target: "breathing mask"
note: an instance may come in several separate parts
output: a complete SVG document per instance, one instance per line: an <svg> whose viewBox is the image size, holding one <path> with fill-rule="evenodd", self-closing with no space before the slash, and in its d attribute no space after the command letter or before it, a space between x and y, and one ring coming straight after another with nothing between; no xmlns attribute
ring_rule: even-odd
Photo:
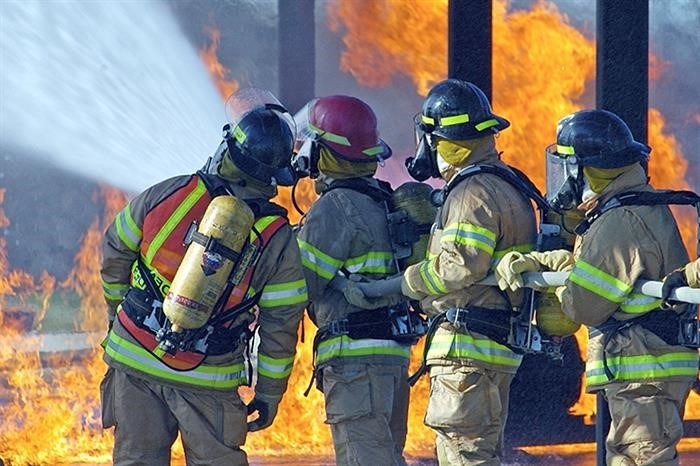
<svg viewBox="0 0 700 466"><path fill-rule="evenodd" d="M405 162L408 171L411 177L418 181L424 181L431 177L436 178L440 178L440 171L438 165L436 144L432 133L434 126L425 123L421 120L421 116L419 113L414 119L414 125L416 145L416 151L414 157L409 157Z"/></svg>
<svg viewBox="0 0 700 466"><path fill-rule="evenodd" d="M547 199L556 210L574 210L582 202L586 185L577 157L573 154L569 154L562 152L558 152L558 147L555 143L545 148L546 160L546 195Z"/></svg>

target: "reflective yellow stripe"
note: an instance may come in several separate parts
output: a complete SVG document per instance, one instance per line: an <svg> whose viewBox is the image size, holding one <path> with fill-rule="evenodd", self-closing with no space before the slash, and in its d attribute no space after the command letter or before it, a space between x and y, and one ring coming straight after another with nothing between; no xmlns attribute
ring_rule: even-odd
<svg viewBox="0 0 700 466"><path fill-rule="evenodd" d="M650 379L659 379L680 376L696 377L698 369L698 354L694 352L674 352L656 356L652 355L624 356L607 356L607 363L609 370L613 373L615 381ZM597 359L588 362L586 366L586 382L587 386L597 385L610 382L606 376L602 360Z"/></svg>
<svg viewBox="0 0 700 466"><path fill-rule="evenodd" d="M145 264L150 265L153 258L162 245L172 233L180 222L207 191L205 186L200 178L197 185L193 191L189 193L183 201L175 210L163 225L153 239L144 258Z"/></svg>
<svg viewBox="0 0 700 466"><path fill-rule="evenodd" d="M556 145L556 149L558 154L569 155L574 155L575 153L573 146Z"/></svg>
<svg viewBox="0 0 700 466"><path fill-rule="evenodd" d="M482 131L491 127L495 126L499 124L498 120L494 119L489 119L475 125L475 129L478 131Z"/></svg>
<svg viewBox="0 0 700 466"><path fill-rule="evenodd" d="M284 306L305 303L308 299L307 285L304 279L300 279L295 281L265 285L261 296L258 305L265 308Z"/></svg>
<svg viewBox="0 0 700 466"><path fill-rule="evenodd" d="M354 340L345 335L340 335L321 342L318 346L317 353L317 363L320 364L333 358L344 357L359 357L374 356L397 357L402 361L408 359L410 355L410 347L402 345L392 340L376 339L364 339Z"/></svg>
<svg viewBox="0 0 700 466"><path fill-rule="evenodd" d="M177 371L168 367L142 346L133 343L117 335L112 330L108 336L105 348L106 354L115 361L142 372L163 379L205 388L228 389L248 384L247 375L244 363L236 363L225 366L211 366L203 364L192 370L186 371Z"/></svg>
<svg viewBox="0 0 700 466"><path fill-rule="evenodd" d="M131 204L129 203L117 216L114 223L116 228L117 234L121 241L132 251L137 251L142 237L142 230L138 227L131 214L130 210Z"/></svg>
<svg viewBox="0 0 700 466"><path fill-rule="evenodd" d="M335 275L342 265L342 261L335 258L321 251L317 248L304 240L298 239L298 243L300 248L300 252L302 257L302 265L313 272L317 275L327 280L331 280Z"/></svg>
<svg viewBox="0 0 700 466"><path fill-rule="evenodd" d="M505 366L511 368L518 368L522 360L522 356L512 351L508 348L487 338L477 338L470 335L456 332L438 331L432 338L427 354L427 359L462 359L467 358L495 365Z"/></svg>
<svg viewBox="0 0 700 466"><path fill-rule="evenodd" d="M294 360L294 356L283 358L275 358L267 356L263 354L258 354L258 358L257 367L259 375L274 379L284 379L288 377L292 371Z"/></svg>
<svg viewBox="0 0 700 466"><path fill-rule="evenodd" d="M459 115L440 117L440 125L444 126L448 126L465 123L470 121L469 114L461 114Z"/></svg>

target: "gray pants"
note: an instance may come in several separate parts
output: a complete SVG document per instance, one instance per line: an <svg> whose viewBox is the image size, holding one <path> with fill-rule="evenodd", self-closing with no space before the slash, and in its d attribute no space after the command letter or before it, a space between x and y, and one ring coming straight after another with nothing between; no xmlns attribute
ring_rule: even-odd
<svg viewBox="0 0 700 466"><path fill-rule="evenodd" d="M109 369L101 384L103 428L115 427L114 434L113 466L169 466L171 447L180 432L188 466L248 466L247 455L241 448L245 441L247 430L247 411L235 389L228 391L190 391L171 387L129 375L119 370Z"/></svg>
<svg viewBox="0 0 700 466"><path fill-rule="evenodd" d="M496 466L501 464L503 436L508 410L510 385L514 375L471 366L432 366L430 372L431 382L429 399L424 423L435 431L438 459L440 466Z"/></svg>
<svg viewBox="0 0 700 466"><path fill-rule="evenodd" d="M339 364L323 368L323 386L326 408L326 423L330 424L337 466L406 466L403 454L407 431L407 419L409 396L409 387L407 381L407 370L406 366L362 364Z"/></svg>
<svg viewBox="0 0 700 466"><path fill-rule="evenodd" d="M638 383L614 384L606 387L604 392L608 403L611 416L611 425L606 441L606 463L610 466L678 466L679 459L676 447L683 434L683 417L685 404L693 382L646 382Z"/></svg>

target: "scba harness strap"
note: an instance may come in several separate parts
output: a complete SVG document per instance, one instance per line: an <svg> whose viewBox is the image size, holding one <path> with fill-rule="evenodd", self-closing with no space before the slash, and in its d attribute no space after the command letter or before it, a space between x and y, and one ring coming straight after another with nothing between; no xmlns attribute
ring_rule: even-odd
<svg viewBox="0 0 700 466"><path fill-rule="evenodd" d="M261 250L286 222L286 218L278 217L257 233L255 239L245 247L258 251L252 256L244 251L239 257L253 257L245 267L234 266L225 290L209 320L201 328L185 330L176 334L168 330L168 321L162 310L163 297L147 268L139 258L136 269L146 284L146 290L141 290L131 287L117 315L121 324L143 347L170 368L183 371L191 370L199 366L207 356L227 353L236 349L242 344L247 344L253 333L249 326L254 319L250 311L258 302L261 292L246 298ZM224 308L230 296L236 296L236 303L228 308ZM167 333L168 342L174 343L167 349L161 347ZM249 313L248 319L242 317Z"/></svg>
<svg viewBox="0 0 700 466"><path fill-rule="evenodd" d="M493 309L472 306L465 308L454 307L432 317L429 321L421 364L417 371L409 377L408 382L412 387L423 374L427 373L427 355L432 338L441 324L450 322L456 331L465 330L473 331L483 335L494 341L507 347L519 354L524 353L521 349L511 345L511 323L516 313L509 310L499 309Z"/></svg>

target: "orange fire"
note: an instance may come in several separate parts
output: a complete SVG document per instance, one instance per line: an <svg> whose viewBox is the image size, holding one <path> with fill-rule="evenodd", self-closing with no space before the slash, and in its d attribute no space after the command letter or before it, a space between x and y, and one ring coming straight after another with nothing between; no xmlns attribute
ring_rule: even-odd
<svg viewBox="0 0 700 466"><path fill-rule="evenodd" d="M207 69L220 94L224 99L238 90L239 86L238 82L229 78L230 74L230 70L219 62L217 55L221 34L219 30L211 26L207 31L211 40L209 45L199 52L200 57L207 67Z"/></svg>
<svg viewBox="0 0 700 466"><path fill-rule="evenodd" d="M13 344L0 344L0 456L7 464L110 463L112 434L100 429L98 386L105 369L99 344L106 328L99 275L100 241L106 225L127 201L123 193L104 186L93 199L105 207L102 217L95 220L81 241L72 272L59 286L46 272L37 280L23 271L12 269L6 255L4 238L0 237L0 341L12 340ZM526 171L541 188L544 184L543 148L553 141L556 119L581 107L579 103L595 74L595 44L569 24L566 17L542 0L529 11L508 13L506 0L495 0L493 16L494 110L510 119L514 125L500 136L499 143L506 161ZM420 95L446 76L447 1L420 2L356 0L352 2L328 2L329 28L344 33L341 69L353 75L361 85L388 86L396 75L411 77ZM329 428L323 424L324 412L322 395L313 388L308 398L302 396L310 377L313 324L304 321L305 339L298 346L297 360L275 424L269 429L249 435L245 449L254 456L288 454L332 455ZM31 309L39 315L48 308L48 301L70 290L81 300L74 330L94 335L90 351L80 353L78 364L40 359L39 354L21 350L39 345L43 337L37 332L22 336L12 310ZM654 149L650 166L652 182L661 187L684 189L687 165L676 139L665 130L662 114L652 108L649 113L649 142ZM428 395L426 376L413 388L406 451L409 457L433 451L433 433L422 422ZM210 29L211 44L200 53L224 99L239 87L216 57L220 36L217 30ZM583 394L570 412L593 419L595 404L593 398ZM296 195L305 210L315 197L309 182ZM281 191L278 200L289 208L291 221L299 219L287 189ZM700 418L700 403L694 394L688 404L687 417ZM0 229L10 224L2 209L4 189L0 188ZM682 226L686 238L694 234L689 221ZM419 360L421 347L415 348L412 371ZM579 346L585 349L585 333L578 334ZM179 445L173 456L183 458Z"/></svg>

